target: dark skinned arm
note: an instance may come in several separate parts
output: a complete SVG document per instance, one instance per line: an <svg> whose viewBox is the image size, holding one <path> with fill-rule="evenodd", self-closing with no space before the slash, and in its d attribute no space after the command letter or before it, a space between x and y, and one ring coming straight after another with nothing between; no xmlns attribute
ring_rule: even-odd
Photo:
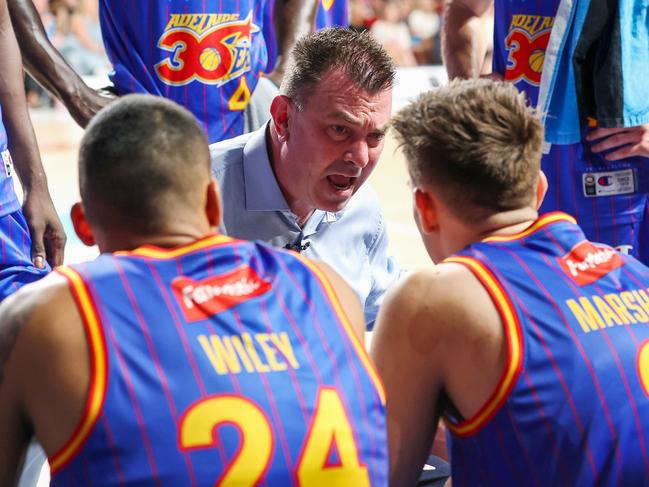
<svg viewBox="0 0 649 487"><path fill-rule="evenodd" d="M272 80L278 87L281 83L290 53L297 40L303 35L311 32L318 6L320 0L275 0L274 23L278 47L278 57L276 65L272 72L268 74L268 78Z"/></svg>
<svg viewBox="0 0 649 487"><path fill-rule="evenodd" d="M62 227L55 210L48 190L46 177L40 158L34 132L28 115L23 83L22 62L8 13L6 0L0 0L0 56L3 60L3 68L0 72L0 105L2 109L2 119L7 132L9 149L24 192L23 211L28 224L32 240L32 258L36 267L44 268L46 258L53 267L62 263L65 237Z"/></svg>
<svg viewBox="0 0 649 487"><path fill-rule="evenodd" d="M73 118L80 126L85 127L92 116L109 103L114 100L114 96L93 89L86 85L50 42L45 31L39 15L31 0L7 0L12 21L17 39L22 53L24 66L27 72L45 89L64 104Z"/></svg>

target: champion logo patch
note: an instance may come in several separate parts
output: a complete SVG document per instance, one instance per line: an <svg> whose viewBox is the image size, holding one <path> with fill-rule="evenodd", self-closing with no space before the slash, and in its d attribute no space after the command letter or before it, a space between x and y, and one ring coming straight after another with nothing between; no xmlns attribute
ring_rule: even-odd
<svg viewBox="0 0 649 487"><path fill-rule="evenodd" d="M590 172L582 174L583 191L585 197L596 197L609 196L634 193L637 189L637 179L634 169L624 169L615 171L601 172Z"/></svg>
<svg viewBox="0 0 649 487"><path fill-rule="evenodd" d="M272 289L272 283L262 279L252 267L245 265L230 272L199 281L194 280L181 275L172 281L172 290L188 323L205 319L266 293Z"/></svg>
<svg viewBox="0 0 649 487"><path fill-rule="evenodd" d="M559 265L568 276L576 283L580 286L591 284L615 269L621 267L624 263L618 252L614 249L610 247L596 245L587 241L583 241L575 246L567 255L558 259Z"/></svg>

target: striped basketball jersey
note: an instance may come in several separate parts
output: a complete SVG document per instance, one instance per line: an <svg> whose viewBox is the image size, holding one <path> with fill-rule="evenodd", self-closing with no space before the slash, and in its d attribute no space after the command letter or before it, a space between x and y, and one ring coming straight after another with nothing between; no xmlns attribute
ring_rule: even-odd
<svg viewBox="0 0 649 487"><path fill-rule="evenodd" d="M575 217L584 231L588 239L606 243L649 263L649 158L633 157L617 161L607 161L602 153L595 153L590 149L594 143L586 141L583 137L581 143L566 145L552 145L549 153L543 156L542 167L548 179L549 189L541 208L543 212L558 210L564 211ZM560 0L495 0L495 13L493 70L515 84L519 90L525 92L533 106L537 103L545 53ZM589 127L583 127L584 136Z"/></svg>
<svg viewBox="0 0 649 487"><path fill-rule="evenodd" d="M146 246L131 252L103 254L95 261L59 270L69 281L88 336L92 361L92 379L84 416L68 444L50 458L54 486L85 485L244 486L387 485L387 454L384 400L381 385L361 343L356 339L329 282L315 266L300 256L262 244L238 241L222 236L212 236L180 248L168 249Z"/></svg>
<svg viewBox="0 0 649 487"><path fill-rule="evenodd" d="M571 217L558 212L544 215L525 231L511 237L492 237L471 245L446 261L465 265L488 291L501 316L507 344L508 357L498 386L484 406L471 418L461 418L449 412L447 419L451 433L451 457L453 485L466 486L520 485L533 486L648 485L649 472L649 268L605 245L590 243Z"/></svg>
<svg viewBox="0 0 649 487"><path fill-rule="evenodd" d="M317 8L312 30L317 31L329 27L348 27L349 23L348 0L318 0ZM276 0L268 0L270 4L270 8L266 9L267 14L264 20L264 35L266 39L269 60L267 71L270 72L275 67L279 53L277 39L273 19L275 14L273 9L277 8Z"/></svg>
<svg viewBox="0 0 649 487"><path fill-rule="evenodd" d="M150 0L146 1L116 0L100 0L100 16L102 32L107 53L114 67L111 78L119 94L142 92L169 98L190 110L205 127L210 143L242 134L244 125L243 112L257 83L258 78L267 66L267 50L262 30L265 11L269 6L268 0L222 0L218 2L201 0Z"/></svg>
<svg viewBox="0 0 649 487"><path fill-rule="evenodd" d="M8 148L8 142L7 133L2 118L2 111L0 107L0 152L2 167L0 171L0 217L15 212L21 208L14 190L14 180L13 175L14 169L11 155Z"/></svg>
<svg viewBox="0 0 649 487"><path fill-rule="evenodd" d="M349 23L348 0L319 0L316 15L314 28L316 31L324 28L333 27L348 27Z"/></svg>

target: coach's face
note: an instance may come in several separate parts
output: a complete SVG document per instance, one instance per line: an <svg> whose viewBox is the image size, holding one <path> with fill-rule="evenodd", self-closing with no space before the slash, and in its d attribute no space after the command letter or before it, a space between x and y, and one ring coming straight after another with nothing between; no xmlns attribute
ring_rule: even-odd
<svg viewBox="0 0 649 487"><path fill-rule="evenodd" d="M287 119L286 126L287 130L282 150L281 163L290 174L290 178L284 178L283 190L287 195L291 209L299 216L317 209L335 212L343 209L352 196L366 180L376 165L382 150L391 112L391 89L371 94L356 86L341 71L335 70L325 75L319 85L312 90L301 110L289 99L285 98Z"/></svg>

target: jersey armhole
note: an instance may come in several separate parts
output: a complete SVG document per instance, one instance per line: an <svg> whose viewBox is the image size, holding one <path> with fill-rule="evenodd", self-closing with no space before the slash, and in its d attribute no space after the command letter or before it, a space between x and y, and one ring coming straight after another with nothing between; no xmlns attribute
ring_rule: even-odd
<svg viewBox="0 0 649 487"><path fill-rule="evenodd" d="M375 368L371 361L363 343L359 339L354 330L329 280L315 264L298 253L292 253L316 278L322 288L324 294L330 303L342 325L342 327L349 339L357 355L375 387L382 403L385 407L385 393L383 385Z"/></svg>
<svg viewBox="0 0 649 487"><path fill-rule="evenodd" d="M101 413L106 395L108 367L108 358L105 339L96 308L85 283L79 274L70 267L60 267L55 270L66 278L82 319L83 325L90 354L91 372L89 388L83 413L70 437L59 450L48 459L52 476L58 472L70 462L82 447L92 431Z"/></svg>
<svg viewBox="0 0 649 487"><path fill-rule="evenodd" d="M505 366L500 378L493 392L484 404L472 417L456 423L447 418L446 422L451 432L457 437L468 437L474 435L492 419L506 401L522 369L524 344L518 315L508 295L492 272L481 262L474 258L458 256L445 259L445 263L456 263L464 266L478 279L488 293L500 316L507 343L507 356Z"/></svg>

